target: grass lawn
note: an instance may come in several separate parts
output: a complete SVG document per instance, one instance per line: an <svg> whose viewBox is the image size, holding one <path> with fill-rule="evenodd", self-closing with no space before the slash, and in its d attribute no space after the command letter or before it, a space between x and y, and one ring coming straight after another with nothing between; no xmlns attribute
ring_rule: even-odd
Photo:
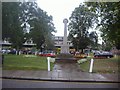
<svg viewBox="0 0 120 90"><path fill-rule="evenodd" d="M119 72L120 74L120 56L118 56L113 58L107 59L94 59L93 69L93 73L118 73ZM80 68L84 71L89 72L90 62L90 58L88 58L88 61L81 64L80 63Z"/></svg>
<svg viewBox="0 0 120 90"><path fill-rule="evenodd" d="M4 61L3 70L47 70L47 58L45 57L36 56L34 57L25 57L25 55L4 55ZM52 69L54 65L55 64L51 63L51 71Z"/></svg>

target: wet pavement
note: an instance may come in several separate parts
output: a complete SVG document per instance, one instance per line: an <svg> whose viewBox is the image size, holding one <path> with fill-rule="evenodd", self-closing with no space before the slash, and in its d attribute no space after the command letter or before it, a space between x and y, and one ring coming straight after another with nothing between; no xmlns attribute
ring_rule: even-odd
<svg viewBox="0 0 120 90"><path fill-rule="evenodd" d="M81 72L79 65L76 63L56 63L54 66L53 71L59 71L71 73L77 72Z"/></svg>
<svg viewBox="0 0 120 90"><path fill-rule="evenodd" d="M94 73L84 72L81 70L80 69L79 65L76 63L55 63L55 65L52 71L48 71L38 70L40 71L33 70L35 71L27 70L3 70L2 77L5 78L20 79L26 79L41 80L50 80L65 81L88 81L86 82L91 81L107 82L119 82L118 78L118 74L100 74Z"/></svg>

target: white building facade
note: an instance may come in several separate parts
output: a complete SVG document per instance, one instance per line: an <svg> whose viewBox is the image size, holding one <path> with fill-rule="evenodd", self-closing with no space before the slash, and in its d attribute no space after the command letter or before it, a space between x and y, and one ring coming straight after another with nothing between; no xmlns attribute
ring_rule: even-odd
<svg viewBox="0 0 120 90"><path fill-rule="evenodd" d="M54 36L53 38L54 42L54 46L60 48L61 48L61 47L63 44L63 36ZM33 43L32 39L28 40L22 45L25 46L33 46L37 45ZM0 45L5 46L11 46L11 43L9 41L5 40L3 41L2 42L1 40ZM67 41L67 44L71 47L74 45L70 42L72 41Z"/></svg>
<svg viewBox="0 0 120 90"><path fill-rule="evenodd" d="M54 36L53 38L54 42L54 46L59 47L61 47L63 44L63 36ZM73 45L71 41L67 41L67 43L71 48Z"/></svg>

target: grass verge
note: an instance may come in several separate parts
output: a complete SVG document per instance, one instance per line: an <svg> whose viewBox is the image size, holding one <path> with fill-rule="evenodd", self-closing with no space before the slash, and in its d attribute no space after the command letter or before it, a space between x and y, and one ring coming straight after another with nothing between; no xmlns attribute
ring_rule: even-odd
<svg viewBox="0 0 120 90"><path fill-rule="evenodd" d="M36 57L31 56L33 57L25 57L25 55L5 55L4 58L3 70L47 70L47 58L46 57L34 56ZM54 63L51 63L51 71L53 69Z"/></svg>
<svg viewBox="0 0 120 90"><path fill-rule="evenodd" d="M93 73L120 73L120 56L117 56L117 57L106 59L94 59L93 69ZM90 62L91 59L90 58L86 58L88 59L87 62L80 64L80 67L83 71L88 72L89 72Z"/></svg>

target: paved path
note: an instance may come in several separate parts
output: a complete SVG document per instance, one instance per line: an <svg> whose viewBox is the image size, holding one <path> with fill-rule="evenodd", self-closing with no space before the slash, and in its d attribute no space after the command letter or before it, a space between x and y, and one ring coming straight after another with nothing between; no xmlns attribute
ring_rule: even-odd
<svg viewBox="0 0 120 90"><path fill-rule="evenodd" d="M99 74L86 72L82 72L79 67L76 63L56 63L52 71L42 71L44 70L36 71L35 70L33 71L27 70L29 71L23 70L3 70L3 72L2 77L7 78L14 78L29 79L44 80L60 80L67 81L65 80L70 81L97 81L110 82L108 81L113 82L118 82L118 74Z"/></svg>
<svg viewBox="0 0 120 90"><path fill-rule="evenodd" d="M75 73L73 72L81 72L79 65L76 63L56 63L53 69L53 71L59 71L71 73L71 72Z"/></svg>
<svg viewBox="0 0 120 90"><path fill-rule="evenodd" d="M93 81L118 81L118 74L98 74L94 73L84 72L82 71L77 63L56 63L54 67L52 72L52 76L56 79L64 79L75 80L88 81L86 80Z"/></svg>

